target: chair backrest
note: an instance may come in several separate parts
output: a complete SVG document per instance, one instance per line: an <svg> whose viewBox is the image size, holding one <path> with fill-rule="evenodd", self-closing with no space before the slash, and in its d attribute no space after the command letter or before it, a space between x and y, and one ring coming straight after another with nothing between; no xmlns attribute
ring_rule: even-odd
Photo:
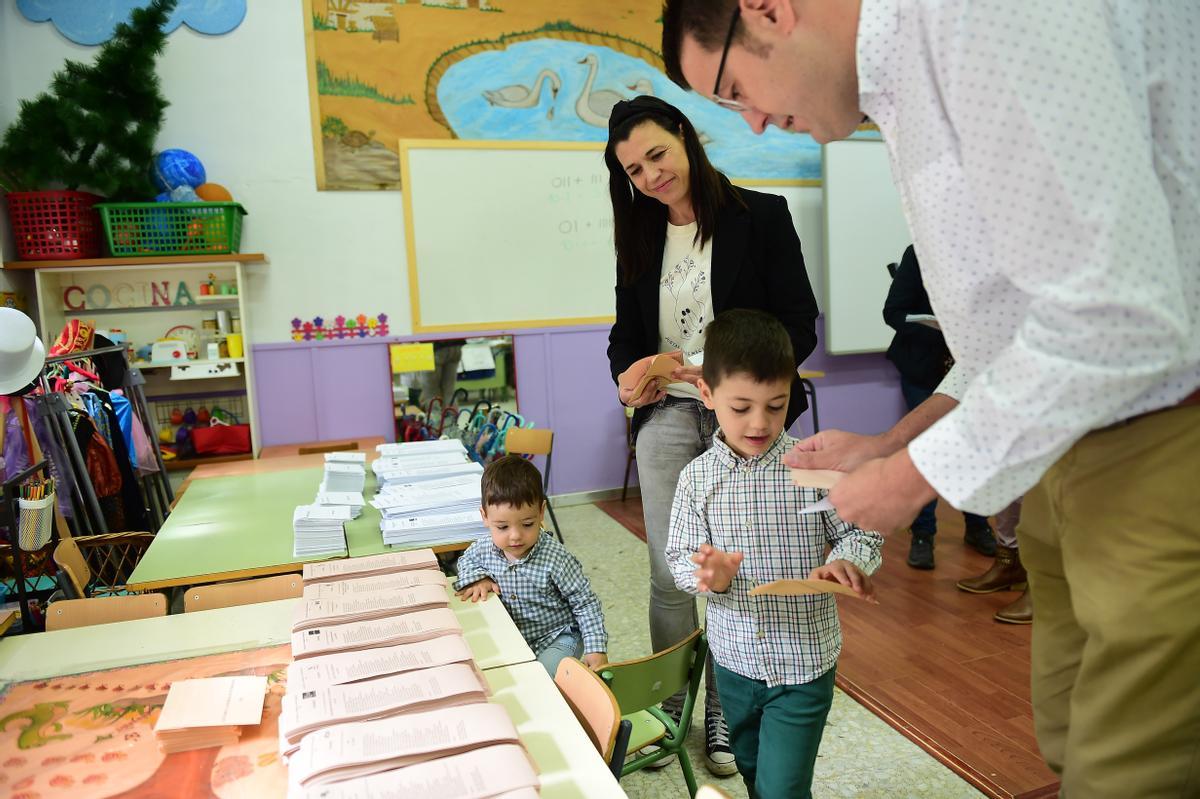
<svg viewBox="0 0 1200 799"><path fill-rule="evenodd" d="M55 562L67 576L76 599L81 599L87 597L86 588L91 579L91 572L81 551L73 539L64 537L55 548L53 558Z"/></svg>
<svg viewBox="0 0 1200 799"><path fill-rule="evenodd" d="M626 715L658 704L685 688L698 683L707 650L707 642L701 630L697 630L674 646L645 658L607 664L600 674L615 696L622 714Z"/></svg>
<svg viewBox="0 0 1200 799"><path fill-rule="evenodd" d="M263 578L199 586L188 589L184 598L184 612L199 611L299 597L303 595L303 583L301 574L286 574Z"/></svg>
<svg viewBox="0 0 1200 799"><path fill-rule="evenodd" d="M342 442L325 443L298 447L298 455L304 455L325 453L341 451L357 451L359 448L359 441L346 441Z"/></svg>
<svg viewBox="0 0 1200 799"><path fill-rule="evenodd" d="M548 455L552 452L553 440L553 431L546 429L532 429L513 427L507 430L505 444L506 449L509 453L535 455Z"/></svg>
<svg viewBox="0 0 1200 799"><path fill-rule="evenodd" d="M46 631L52 631L99 624L104 624L166 615L167 606L163 595L158 593L113 596L83 599L60 600L49 605L46 614Z"/></svg>
<svg viewBox="0 0 1200 799"><path fill-rule="evenodd" d="M567 703L603 758L608 762L611 756L621 719L621 715L616 698L600 677L584 664L575 658L568 657L559 662L554 680Z"/></svg>

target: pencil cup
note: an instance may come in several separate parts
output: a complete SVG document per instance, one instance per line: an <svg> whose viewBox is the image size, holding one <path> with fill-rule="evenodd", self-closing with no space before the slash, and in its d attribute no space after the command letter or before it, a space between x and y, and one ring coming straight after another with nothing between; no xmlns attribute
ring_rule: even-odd
<svg viewBox="0 0 1200 799"><path fill-rule="evenodd" d="M228 356L231 358L241 358L244 354L244 347L241 334L229 333L226 337L226 342L228 350Z"/></svg>
<svg viewBox="0 0 1200 799"><path fill-rule="evenodd" d="M49 496L37 500L18 499L19 511L19 525L18 544L23 551L39 551L50 541L53 522L55 496L52 492Z"/></svg>

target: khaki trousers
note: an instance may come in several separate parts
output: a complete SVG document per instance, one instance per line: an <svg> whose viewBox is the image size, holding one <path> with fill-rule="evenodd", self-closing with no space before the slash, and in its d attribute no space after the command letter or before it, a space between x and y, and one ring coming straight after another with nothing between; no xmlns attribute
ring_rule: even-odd
<svg viewBox="0 0 1200 799"><path fill-rule="evenodd" d="M1021 558L1028 572L1035 617L1032 644L1032 697L1037 737L1045 761L1062 779L1062 796L1072 799L1143 799L1200 797L1200 405L1155 413L1087 435L1060 459L1026 497L1018 530Z"/></svg>

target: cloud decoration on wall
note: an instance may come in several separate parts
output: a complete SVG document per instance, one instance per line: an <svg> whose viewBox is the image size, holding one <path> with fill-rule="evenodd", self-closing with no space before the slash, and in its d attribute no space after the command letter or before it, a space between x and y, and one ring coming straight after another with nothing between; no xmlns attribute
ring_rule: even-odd
<svg viewBox="0 0 1200 799"><path fill-rule="evenodd" d="M133 9L147 5L146 0L17 0L17 7L26 18L35 22L52 22L61 34L81 45L100 45L110 38L117 23L127 21ZM168 34L183 24L200 33L214 35L226 33L237 27L245 17L247 0L180 0L166 27Z"/></svg>

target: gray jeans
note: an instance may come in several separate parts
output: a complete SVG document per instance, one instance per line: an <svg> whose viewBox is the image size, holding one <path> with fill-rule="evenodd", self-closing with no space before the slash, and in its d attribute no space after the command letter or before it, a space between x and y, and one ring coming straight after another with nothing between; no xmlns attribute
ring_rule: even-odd
<svg viewBox="0 0 1200 799"><path fill-rule="evenodd" d="M658 406L639 430L636 445L636 456L651 569L649 619L652 648L657 652L669 648L690 635L698 626L698 615L695 597L677 588L665 558L672 504L680 473L687 464L709 448L716 425L715 415L696 400L681 399L668 396ZM710 654L706 666L706 710L720 712Z"/></svg>

